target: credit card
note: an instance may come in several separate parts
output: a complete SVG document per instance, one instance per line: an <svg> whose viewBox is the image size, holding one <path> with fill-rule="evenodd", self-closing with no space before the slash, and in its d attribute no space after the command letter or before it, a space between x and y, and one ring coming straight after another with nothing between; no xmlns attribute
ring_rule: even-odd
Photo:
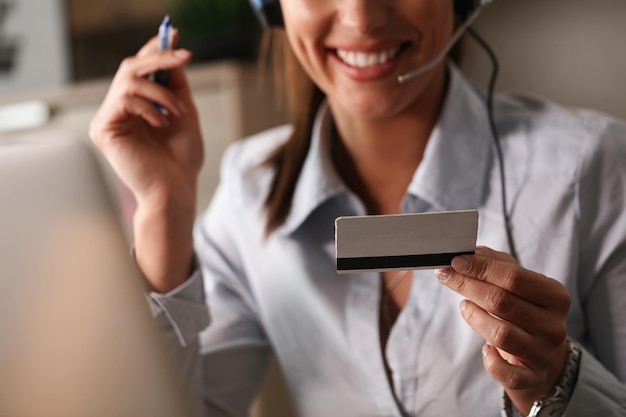
<svg viewBox="0 0 626 417"><path fill-rule="evenodd" d="M335 222L335 238L337 269L338 273L424 269L433 269L449 266L453 256L475 253L478 225L478 212L474 210L456 211L391 215L360 216L338 217Z"/></svg>

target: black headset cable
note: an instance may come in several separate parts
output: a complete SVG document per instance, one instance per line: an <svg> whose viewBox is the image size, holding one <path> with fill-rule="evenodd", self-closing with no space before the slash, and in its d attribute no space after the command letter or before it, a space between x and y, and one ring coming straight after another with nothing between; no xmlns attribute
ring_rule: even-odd
<svg viewBox="0 0 626 417"><path fill-rule="evenodd" d="M492 69L489 81L486 100L486 104L489 124L498 161L501 186L501 195L502 211L507 241L511 255L518 261L519 260L512 232L512 228L508 211L507 204L505 165L500 139L495 122L493 104L496 83L499 72L499 64L496 56L493 50L490 46L474 29L470 27L468 33L482 48L488 56L492 65Z"/></svg>

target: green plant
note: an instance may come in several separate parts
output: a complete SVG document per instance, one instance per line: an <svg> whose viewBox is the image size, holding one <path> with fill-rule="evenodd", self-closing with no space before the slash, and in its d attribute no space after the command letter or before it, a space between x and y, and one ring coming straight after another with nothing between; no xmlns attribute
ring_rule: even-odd
<svg viewBox="0 0 626 417"><path fill-rule="evenodd" d="M241 31L245 33L258 33L258 24L255 17L248 0L176 0L173 10L172 16L175 26L178 26L186 36L202 36L208 34L229 32L233 30Z"/></svg>
<svg viewBox="0 0 626 417"><path fill-rule="evenodd" d="M196 61L203 61L228 58L251 59L257 56L260 33L260 26L248 0L169 0L173 2L171 16L173 25L180 30L180 46L192 50Z"/></svg>

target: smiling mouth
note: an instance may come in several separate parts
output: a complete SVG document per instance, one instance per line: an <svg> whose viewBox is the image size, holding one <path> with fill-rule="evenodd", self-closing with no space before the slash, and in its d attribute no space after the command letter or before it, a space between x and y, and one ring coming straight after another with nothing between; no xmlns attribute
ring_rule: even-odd
<svg viewBox="0 0 626 417"><path fill-rule="evenodd" d="M342 62L352 67L359 68L368 68L387 63L396 57L406 45L403 44L384 50L372 52L350 51L338 49L335 50L336 54Z"/></svg>

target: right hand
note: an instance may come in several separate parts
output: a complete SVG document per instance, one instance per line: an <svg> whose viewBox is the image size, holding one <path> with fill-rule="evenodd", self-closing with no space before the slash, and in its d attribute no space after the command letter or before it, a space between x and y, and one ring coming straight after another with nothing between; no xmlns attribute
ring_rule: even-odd
<svg viewBox="0 0 626 417"><path fill-rule="evenodd" d="M139 266L153 288L161 293L170 290L186 279L193 253L192 230L195 213L197 178L203 159L203 148L198 116L183 69L191 60L191 53L185 50L157 51L157 37L145 44L136 56L126 58L119 67L106 96L90 125L90 137L111 165L120 179L132 192L137 202L137 211L134 218L135 250ZM158 70L168 70L170 83L165 87L150 81L147 77ZM167 110L167 115L158 111L153 103L157 103Z"/></svg>

